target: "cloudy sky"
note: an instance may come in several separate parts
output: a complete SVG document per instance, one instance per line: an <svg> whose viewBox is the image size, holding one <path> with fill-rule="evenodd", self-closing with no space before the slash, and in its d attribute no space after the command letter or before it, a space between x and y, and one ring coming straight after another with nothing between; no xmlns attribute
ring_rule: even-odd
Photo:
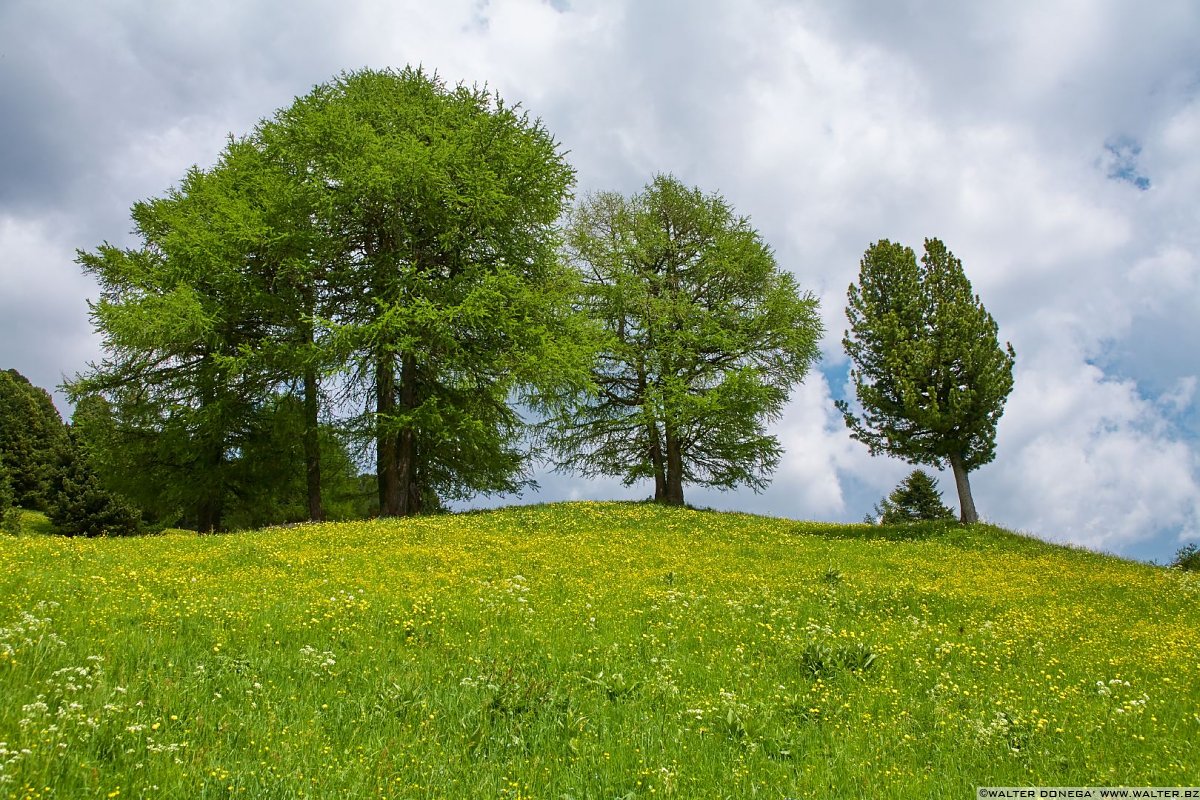
<svg viewBox="0 0 1200 800"><path fill-rule="evenodd" d="M1000 426L997 460L972 475L981 515L1016 530L1134 557L1168 560L1182 542L1200 538L1200 10L1194 1L1035 0L998 3L862 0L492 0L290 0L286 2L114 0L0 0L0 362L50 389L100 355L85 305L96 289L74 263L75 249L130 242L129 205L168 190L191 165L210 166L226 140L344 69L424 64L450 82L485 83L546 121L578 170L578 191L635 191L659 171L723 195L761 231L783 266L820 297L828 334L821 367L799 388L777 429L788 451L768 492L688 493L692 503L802 518L857 521L910 467L868 454L848 437L831 403L846 394L847 365L840 348L845 294L865 247L884 237L919 248L924 237L938 236L963 260L968 276L1017 352L1015 388ZM550 475L536 499L645 496L652 490ZM953 502L953 480L940 481Z"/></svg>

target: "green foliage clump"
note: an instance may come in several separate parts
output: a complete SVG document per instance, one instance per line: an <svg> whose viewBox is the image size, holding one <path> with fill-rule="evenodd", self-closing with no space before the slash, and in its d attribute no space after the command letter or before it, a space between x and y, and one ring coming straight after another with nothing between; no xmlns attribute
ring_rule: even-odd
<svg viewBox="0 0 1200 800"><path fill-rule="evenodd" d="M66 440L66 428L48 392L34 385L14 368L0 372L0 463L6 467L15 505L24 508L45 510L50 500L51 486L58 450Z"/></svg>
<svg viewBox="0 0 1200 800"><path fill-rule="evenodd" d="M803 674L816 678L826 678L839 671L859 673L869 670L876 662L878 656L870 647L861 642L850 645L831 645L827 643L811 642L800 652L800 664Z"/></svg>
<svg viewBox="0 0 1200 800"><path fill-rule="evenodd" d="M11 483L8 472L3 463L0 461L0 515L14 506L14 498Z"/></svg>
<svg viewBox="0 0 1200 800"><path fill-rule="evenodd" d="M72 438L67 446L61 451L58 470L54 480L53 497L47 512L49 518L58 533L69 536L116 536L137 534L141 527L141 516L137 509L124 498L107 490L88 460L86 452Z"/></svg>
<svg viewBox="0 0 1200 800"><path fill-rule="evenodd" d="M895 524L926 520L954 519L954 512L942 502L942 495L938 489L936 480L924 471L919 469L914 471L885 498L875 508L875 514L880 524Z"/></svg>
<svg viewBox="0 0 1200 800"><path fill-rule="evenodd" d="M1200 547L1194 542L1184 546L1179 549L1171 566L1186 571L1193 571L1200 572Z"/></svg>

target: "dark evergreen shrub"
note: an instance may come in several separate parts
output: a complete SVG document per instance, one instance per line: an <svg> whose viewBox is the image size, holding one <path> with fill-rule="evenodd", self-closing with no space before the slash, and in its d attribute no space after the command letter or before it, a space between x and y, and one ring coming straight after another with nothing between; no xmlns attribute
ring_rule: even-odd
<svg viewBox="0 0 1200 800"><path fill-rule="evenodd" d="M14 498L8 472L2 460L0 463L0 516L13 506Z"/></svg>
<svg viewBox="0 0 1200 800"><path fill-rule="evenodd" d="M139 532L141 524L140 513L128 501L104 488L82 449L72 440L61 452L58 472L55 477L51 502L47 512L49 518L59 533L69 536L110 536L131 535Z"/></svg>

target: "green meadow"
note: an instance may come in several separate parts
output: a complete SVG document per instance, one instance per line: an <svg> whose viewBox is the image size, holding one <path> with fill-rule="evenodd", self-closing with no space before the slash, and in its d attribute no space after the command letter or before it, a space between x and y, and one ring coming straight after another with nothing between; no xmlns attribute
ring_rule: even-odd
<svg viewBox="0 0 1200 800"><path fill-rule="evenodd" d="M990 527L934 523L891 528L823 524L625 503L570 503L411 519L314 525L213 536L177 533L141 538L73 539L33 534L0 538L0 798L527 798L609 800L616 798L968 798L977 786L1196 785L1200 779L1200 576L1059 547Z"/></svg>

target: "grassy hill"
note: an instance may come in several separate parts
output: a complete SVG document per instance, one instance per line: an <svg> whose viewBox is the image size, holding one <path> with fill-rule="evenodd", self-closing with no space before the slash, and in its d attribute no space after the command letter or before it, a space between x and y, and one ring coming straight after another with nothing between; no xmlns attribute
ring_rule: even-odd
<svg viewBox="0 0 1200 800"><path fill-rule="evenodd" d="M409 520L307 526L225 536L166 535L141 539L75 540L42 536L0 537L0 798L151 797L634 798L969 797L976 785L1193 785L1200 782L1200 579L1186 574L1058 547L990 528L935 524L895 529L820 524L632 504L573 503Z"/></svg>

